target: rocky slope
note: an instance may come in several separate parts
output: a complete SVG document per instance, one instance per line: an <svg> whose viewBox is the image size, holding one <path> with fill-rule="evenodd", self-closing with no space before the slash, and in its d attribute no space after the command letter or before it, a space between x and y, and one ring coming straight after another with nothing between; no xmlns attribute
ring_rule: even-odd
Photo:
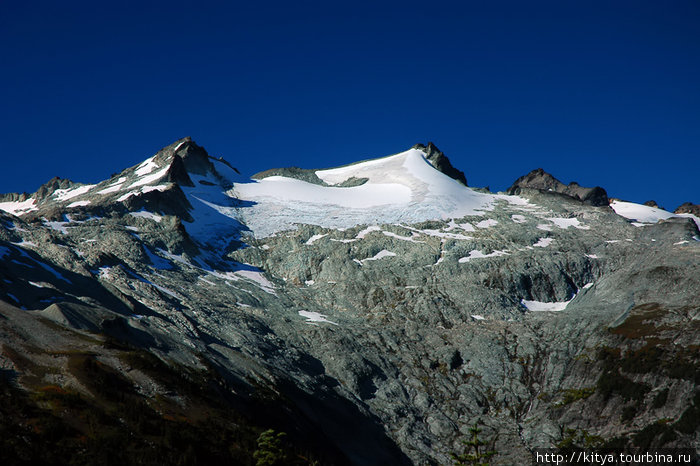
<svg viewBox="0 0 700 466"><path fill-rule="evenodd" d="M557 446L696 446L700 445L700 234L696 215L618 201L608 205L605 190L563 184L541 170L517 180L507 195L466 188L466 178L431 144L379 159L327 170L279 169L262 173L252 183L241 179L229 162L212 157L188 137L169 145L144 162L94 186L54 179L32 195L5 195L0 201L0 285L3 383L33 397L26 403L68 426L63 437L101 439L82 418L95 411L106 430L112 417L138 434L144 421L114 414L134 404L149 413L148 421L169 432L184 421L194 432L175 444L198 445L207 437L215 461L230 458L250 464L257 434L270 427L289 434L291 454L300 465L315 459L327 464L449 464L475 420L484 424L483 436L493 443L495 465L527 462L533 448ZM121 386L122 397L90 382L94 373ZM206 419L214 419L226 436L215 442L206 432ZM92 410L66 409L66 392ZM12 424L29 430L28 418L16 413ZM158 446L145 442L137 452L144 456ZM66 455L88 450L78 445ZM24 451L22 442L7 447ZM192 446L191 457L204 457Z"/></svg>

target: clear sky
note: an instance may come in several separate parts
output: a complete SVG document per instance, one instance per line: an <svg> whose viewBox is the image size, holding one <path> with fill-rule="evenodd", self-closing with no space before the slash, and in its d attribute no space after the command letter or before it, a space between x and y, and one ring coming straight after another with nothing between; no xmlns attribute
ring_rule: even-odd
<svg viewBox="0 0 700 466"><path fill-rule="evenodd" d="M146 158L178 138L191 136L215 156L223 156L247 175L276 166L327 167L403 151L416 143L433 141L467 177L469 185L505 189L520 176L540 166L565 182L604 186L611 196L639 202L654 199L669 210L686 201L700 203L700 4L697 0L475 1L324 1L193 2L69 1L0 2L0 192L30 191L55 175L87 183L98 181Z"/></svg>

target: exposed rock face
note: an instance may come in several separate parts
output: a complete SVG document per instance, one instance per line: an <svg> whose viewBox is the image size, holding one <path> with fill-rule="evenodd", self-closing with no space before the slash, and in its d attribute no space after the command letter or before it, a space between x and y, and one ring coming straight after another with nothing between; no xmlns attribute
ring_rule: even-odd
<svg viewBox="0 0 700 466"><path fill-rule="evenodd" d="M673 213L680 214L691 214L700 217L700 205L696 204L692 204L691 202L686 202L678 207Z"/></svg>
<svg viewBox="0 0 700 466"><path fill-rule="evenodd" d="M184 421L176 429L193 429L194 442L215 442L202 412L239 416L215 427L235 439L242 424L285 431L296 446L326 464L449 464L477 418L484 424L483 435L498 452L493 464L530 463L532 449L570 443L581 446L696 447L700 439L700 325L700 235L697 218L624 202L627 217L594 206L608 204L604 191L563 184L540 170L523 177L510 189L520 196L474 192L430 167L430 145L374 162L323 171L289 169L276 172L286 178L262 193L239 181L229 164L212 158L188 137L164 148L148 160L94 186L53 182L43 193L3 202L0 218L0 299L1 376L36 394L68 390L95 406L113 406L117 397L101 399L89 373L120 384L127 400L138 400L150 423L132 419L127 408L109 428L124 425L138 434L143 424ZM216 461L236 460L253 463L239 441L218 447ZM291 185L308 190L308 198L278 188ZM336 193L342 184L348 195L333 199L324 188ZM399 186L384 192L386 176Z"/></svg>
<svg viewBox="0 0 700 466"><path fill-rule="evenodd" d="M428 142L427 146L422 144L417 144L412 147L421 150L426 154L426 158L437 170L458 181L465 186L468 186L466 178L463 172L453 167L449 160L432 142Z"/></svg>
<svg viewBox="0 0 700 466"><path fill-rule="evenodd" d="M545 192L553 192L562 194L579 200L585 204L595 206L607 206L609 202L606 191L600 187L586 188L579 185L575 182L565 185L551 175L540 168L532 171L526 175L517 179L508 190L508 193L516 195L522 193L524 189L533 189Z"/></svg>
<svg viewBox="0 0 700 466"><path fill-rule="evenodd" d="M296 179L323 186L327 185L315 174L315 170L308 169L304 169L297 167L288 167L284 168L279 168L269 169L255 174L250 178L258 180L273 176L282 176Z"/></svg>

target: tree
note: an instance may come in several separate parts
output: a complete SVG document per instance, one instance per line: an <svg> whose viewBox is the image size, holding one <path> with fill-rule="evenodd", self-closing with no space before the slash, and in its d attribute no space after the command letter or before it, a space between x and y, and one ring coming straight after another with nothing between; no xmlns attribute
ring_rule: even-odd
<svg viewBox="0 0 700 466"><path fill-rule="evenodd" d="M479 421L477 420L469 430L471 437L469 440L463 440L462 442L466 448L465 452L459 455L452 453L450 454L455 461L454 466L488 466L491 457L497 454L497 452L493 450L487 450L485 447L488 443L479 438L479 433L483 430L478 427Z"/></svg>
<svg viewBox="0 0 700 466"><path fill-rule="evenodd" d="M257 441L257 449L253 455L256 460L256 466L274 466L287 464L288 457L282 445L282 441L286 435L284 432L277 433L272 429L268 429L260 434Z"/></svg>

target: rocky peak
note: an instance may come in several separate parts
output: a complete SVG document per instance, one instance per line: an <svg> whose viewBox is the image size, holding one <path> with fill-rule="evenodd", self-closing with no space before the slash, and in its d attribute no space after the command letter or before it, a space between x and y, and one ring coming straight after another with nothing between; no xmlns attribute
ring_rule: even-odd
<svg viewBox="0 0 700 466"><path fill-rule="evenodd" d="M420 150L425 153L427 160L438 170L466 186L468 186L466 178L463 172L455 168L445 154L436 147L432 142L428 142L427 146L419 143L415 145L411 148Z"/></svg>
<svg viewBox="0 0 700 466"><path fill-rule="evenodd" d="M59 177L55 177L50 180L41 186L36 192L34 196L38 200L47 198L53 194L56 190L63 189L69 189L75 187L77 184L68 179L63 179Z"/></svg>
<svg viewBox="0 0 700 466"><path fill-rule="evenodd" d="M679 214L691 214L700 217L700 204L693 204L690 202L686 202L677 207L674 213Z"/></svg>
<svg viewBox="0 0 700 466"><path fill-rule="evenodd" d="M600 187L587 188L580 186L577 182L572 182L566 185L561 182L552 175L546 172L542 168L538 168L523 176L517 179L508 190L508 194L520 194L525 189L533 189L542 192L553 192L565 195L578 200L588 205L597 206L607 206L609 202L606 191Z"/></svg>

